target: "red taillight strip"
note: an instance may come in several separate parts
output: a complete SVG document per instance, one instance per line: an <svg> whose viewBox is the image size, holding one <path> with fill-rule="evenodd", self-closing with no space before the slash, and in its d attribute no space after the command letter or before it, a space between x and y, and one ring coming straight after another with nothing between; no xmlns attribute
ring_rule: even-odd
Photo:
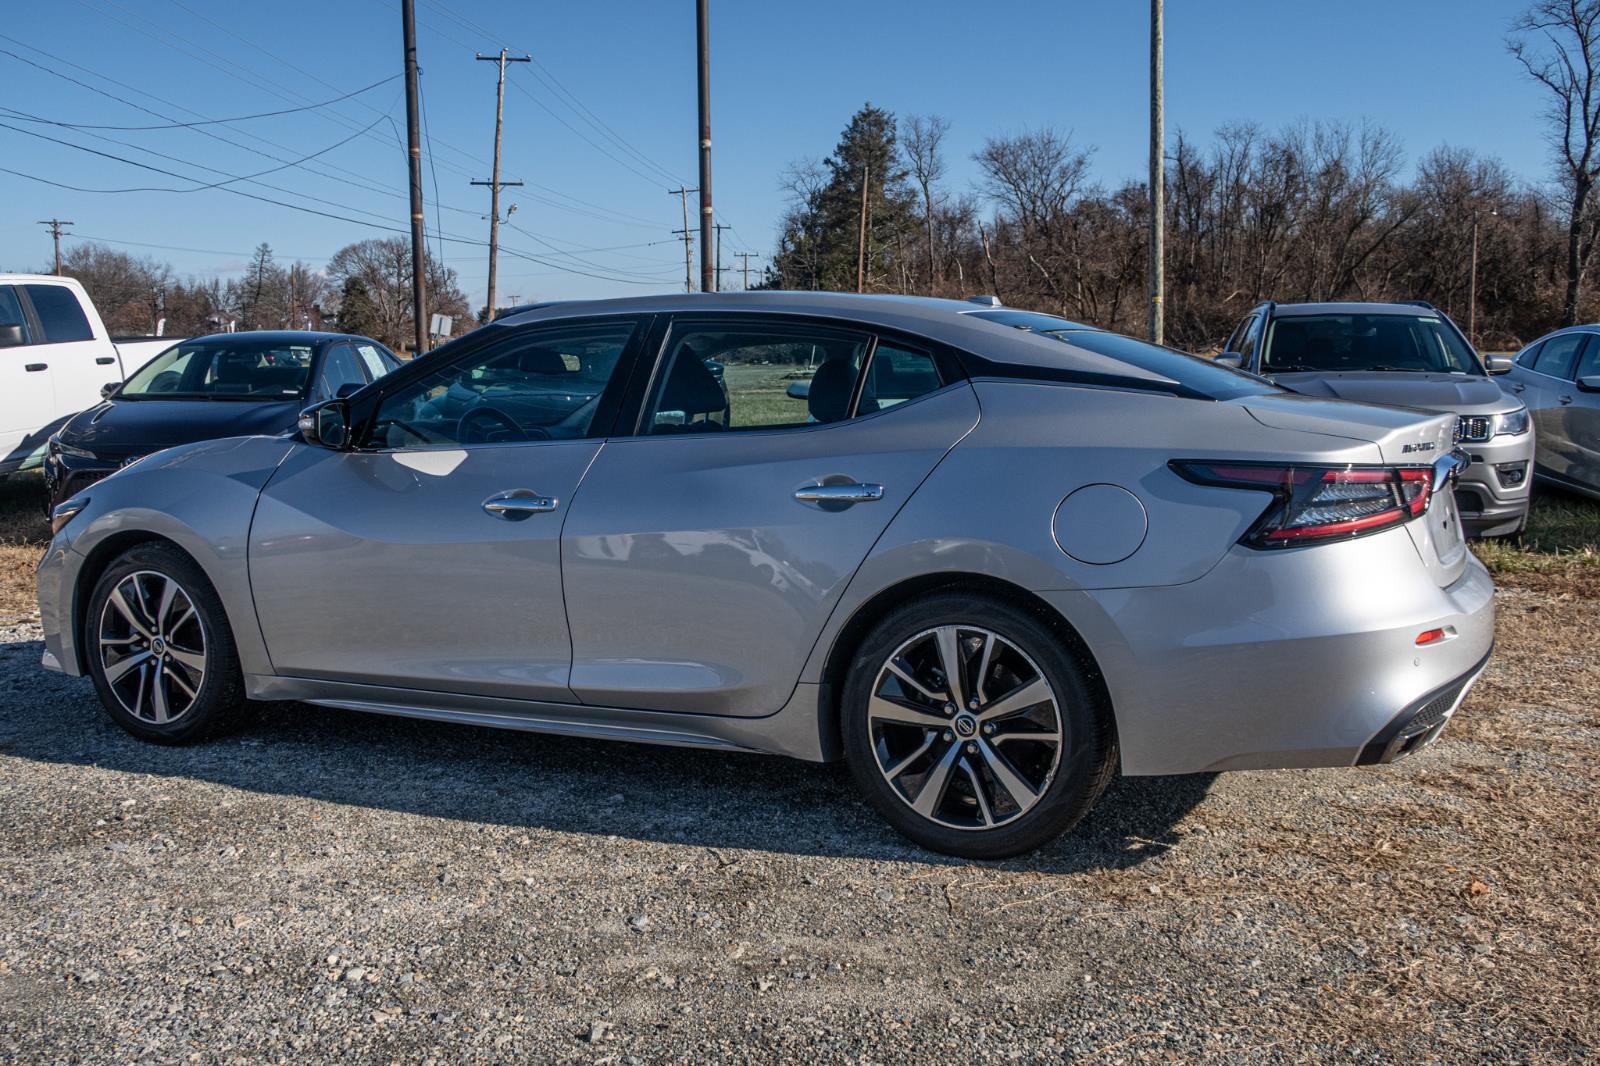
<svg viewBox="0 0 1600 1066"><path fill-rule="evenodd" d="M1295 540L1310 537L1334 536L1373 530L1388 525L1402 523L1412 517L1404 509L1397 507L1366 516L1309 526L1292 527L1270 531L1264 534L1264 539L1274 541Z"/></svg>

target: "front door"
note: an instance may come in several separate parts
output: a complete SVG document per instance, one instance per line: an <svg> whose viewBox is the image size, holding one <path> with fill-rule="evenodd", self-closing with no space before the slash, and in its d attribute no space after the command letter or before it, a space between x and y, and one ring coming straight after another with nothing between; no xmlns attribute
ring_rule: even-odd
<svg viewBox="0 0 1600 1066"><path fill-rule="evenodd" d="M5 345L0 347L0 470L14 467L36 451L43 441L39 431L52 425L55 413L51 378L42 346L35 346L33 333L14 286L0 285L0 328L6 332Z"/></svg>
<svg viewBox="0 0 1600 1066"><path fill-rule="evenodd" d="M1600 392L1590 391L1578 383L1587 380L1593 382L1600 374L1600 341L1591 341L1581 356L1570 392L1562 394L1572 399L1565 409L1565 435L1571 447L1569 475L1573 480L1595 491L1600 491Z"/></svg>
<svg viewBox="0 0 1600 1066"><path fill-rule="evenodd" d="M677 320L660 348L663 356L642 404L637 436L608 442L586 477L563 532L565 589L573 646L572 690L585 704L757 717L778 711L793 692L806 659L847 582L895 514L944 455L976 422L979 410L972 390L931 352L861 332L728 314Z"/></svg>
<svg viewBox="0 0 1600 1066"><path fill-rule="evenodd" d="M1566 410L1572 401L1572 377L1580 354L1586 345L1592 345L1591 335L1583 332L1568 332L1546 339L1535 354L1530 373L1521 376L1528 386L1522 397L1533 417L1535 432L1536 463L1539 468L1558 477L1572 477L1571 443L1567 438Z"/></svg>
<svg viewBox="0 0 1600 1066"><path fill-rule="evenodd" d="M257 611L275 671L280 675L544 701L572 702L567 680L571 660L560 569L560 531L575 495L614 419L642 323L632 317L599 319L560 327L532 325L488 337L451 362L402 369L377 399L361 398L373 414L357 427L359 448L342 452L306 444L294 451L264 489L250 533L250 570Z"/></svg>

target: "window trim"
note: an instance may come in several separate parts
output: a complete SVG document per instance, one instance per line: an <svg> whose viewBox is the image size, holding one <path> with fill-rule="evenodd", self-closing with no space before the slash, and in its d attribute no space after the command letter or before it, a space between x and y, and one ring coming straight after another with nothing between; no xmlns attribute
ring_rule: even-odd
<svg viewBox="0 0 1600 1066"><path fill-rule="evenodd" d="M367 454L378 454L552 444L571 444L588 440L603 440L614 436L627 403L630 388L649 337L654 333L655 314L614 313L543 319L514 325L490 324L393 369L355 397L349 413L354 440L362 442L350 450ZM399 447L375 446L368 443L384 400L424 377L454 368L509 340L534 333L559 330L563 331L611 324L631 326L632 332L601 395L601 403L588 433L578 438Z"/></svg>
<svg viewBox="0 0 1600 1066"><path fill-rule="evenodd" d="M819 423L801 422L736 430L732 437L831 429L892 412L969 380L958 359L949 349L931 339L845 318L766 310L760 312L687 310L660 314L645 348L649 353L636 369L636 380L631 384L614 435L619 438L678 440L726 436L728 431L663 434L649 434L644 420L659 376L664 367L673 333L680 326L703 326L722 330L769 327L777 329L830 331L862 336L869 342L852 393L847 416L839 421ZM925 353L931 357L940 380L940 388L884 410L861 415L857 409L879 341Z"/></svg>

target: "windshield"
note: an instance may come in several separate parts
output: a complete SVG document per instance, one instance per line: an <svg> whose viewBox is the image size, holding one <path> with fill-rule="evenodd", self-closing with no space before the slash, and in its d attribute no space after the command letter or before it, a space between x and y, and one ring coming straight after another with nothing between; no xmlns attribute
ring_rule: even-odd
<svg viewBox="0 0 1600 1066"><path fill-rule="evenodd" d="M1274 317L1263 342L1262 373L1323 372L1390 372L1483 374L1475 355L1455 329L1438 317L1380 313L1374 314L1321 314Z"/></svg>
<svg viewBox="0 0 1600 1066"><path fill-rule="evenodd" d="M313 348L306 344L256 339L227 339L182 343L168 349L130 377L117 395L119 399L193 399L255 401L281 401L301 396L306 388L313 359Z"/></svg>

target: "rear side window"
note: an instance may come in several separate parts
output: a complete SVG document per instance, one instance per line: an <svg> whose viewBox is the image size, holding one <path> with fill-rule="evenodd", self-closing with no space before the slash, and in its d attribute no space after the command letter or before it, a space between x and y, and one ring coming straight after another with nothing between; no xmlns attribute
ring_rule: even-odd
<svg viewBox="0 0 1600 1066"><path fill-rule="evenodd" d="M696 433L775 428L839 421L850 418L869 337L853 332L776 324L684 325L673 330L642 429L647 434ZM891 366L886 382L895 377Z"/></svg>
<svg viewBox="0 0 1600 1066"><path fill-rule="evenodd" d="M1600 342L1592 338L1583 351L1574 375L1575 379L1579 379L1600 374Z"/></svg>
<svg viewBox="0 0 1600 1066"><path fill-rule="evenodd" d="M933 357L927 353L880 342L872 353L866 382L859 404L858 413L864 414L887 408L935 391L941 387L941 380Z"/></svg>
<svg viewBox="0 0 1600 1066"><path fill-rule="evenodd" d="M1073 334L1068 343L1074 346L1173 380L1193 391L1216 400L1226 400L1244 396L1273 394L1281 390L1254 375L1178 351L1113 333L1087 333Z"/></svg>
<svg viewBox="0 0 1600 1066"><path fill-rule="evenodd" d="M16 343L25 345L31 343L28 327L15 291L11 286L0 286L0 328L9 327L17 327Z"/></svg>
<svg viewBox="0 0 1600 1066"><path fill-rule="evenodd" d="M58 343L93 339L93 333L75 294L65 286L51 285L28 285L24 288L41 325L46 343Z"/></svg>
<svg viewBox="0 0 1600 1066"><path fill-rule="evenodd" d="M1586 333L1570 333L1551 338L1544 343L1537 353L1532 369L1538 373L1571 381L1579 352L1590 337Z"/></svg>

